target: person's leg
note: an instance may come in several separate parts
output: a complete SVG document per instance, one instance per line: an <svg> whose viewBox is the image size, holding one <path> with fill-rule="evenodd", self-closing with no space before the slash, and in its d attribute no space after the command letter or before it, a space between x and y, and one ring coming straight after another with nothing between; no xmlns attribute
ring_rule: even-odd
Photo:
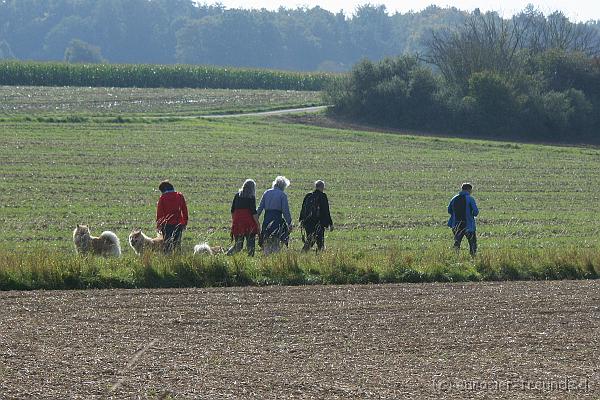
<svg viewBox="0 0 600 400"><path fill-rule="evenodd" d="M181 252L182 246L182 240L183 228L181 225L177 225L174 230L173 237L173 251Z"/></svg>
<svg viewBox="0 0 600 400"><path fill-rule="evenodd" d="M459 250L461 245L462 240L465 234L465 224L461 222L453 228L454 240L454 246L455 250Z"/></svg>
<svg viewBox="0 0 600 400"><path fill-rule="evenodd" d="M174 244L173 245L174 238L173 238L175 227L175 225L171 225L167 224L162 227L162 231L164 239L163 246L163 252L166 254L170 254L173 252L173 248Z"/></svg>
<svg viewBox="0 0 600 400"><path fill-rule="evenodd" d="M305 228L305 240L304 245L302 249L303 252L308 252L314 246L315 242L315 232L312 226L308 225L305 225L304 230Z"/></svg>
<svg viewBox="0 0 600 400"><path fill-rule="evenodd" d="M227 255L232 255L242 250L243 246L244 236L236 236L234 239L234 243L230 248L227 253Z"/></svg>
<svg viewBox="0 0 600 400"><path fill-rule="evenodd" d="M324 241L324 237L325 229L320 224L317 228L316 233L315 232L317 247L317 251L321 251L325 249Z"/></svg>
<svg viewBox="0 0 600 400"><path fill-rule="evenodd" d="M287 226L283 220L280 221L278 221L279 225L274 231L271 237L272 241L272 245L271 249L274 254L280 251L282 244L287 243Z"/></svg>
<svg viewBox="0 0 600 400"><path fill-rule="evenodd" d="M278 237L272 237L272 252L275 253L279 252L280 251L282 242L280 238Z"/></svg>
<svg viewBox="0 0 600 400"><path fill-rule="evenodd" d="M246 240L248 255L252 257L254 257L255 253L255 247L256 235L252 234L250 234L246 236Z"/></svg>
<svg viewBox="0 0 600 400"><path fill-rule="evenodd" d="M278 247L277 245L279 242L279 238L272 235L265 238L264 237L264 242L263 251L264 255L269 255L277 251Z"/></svg>
<svg viewBox="0 0 600 400"><path fill-rule="evenodd" d="M470 252L471 256L475 256L477 251L477 241L476 232L470 232L466 234L469 244Z"/></svg>

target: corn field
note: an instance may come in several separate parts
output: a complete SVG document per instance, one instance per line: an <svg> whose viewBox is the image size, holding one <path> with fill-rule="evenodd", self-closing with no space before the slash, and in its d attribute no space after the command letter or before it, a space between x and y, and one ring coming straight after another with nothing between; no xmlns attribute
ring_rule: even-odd
<svg viewBox="0 0 600 400"><path fill-rule="evenodd" d="M17 86L75 86L98 87L133 87L146 88L155 87L178 88L265 89L312 91L323 90L328 84L336 79L339 75L324 73L310 73L256 69L244 69L208 66L185 65L97 64L73 64L49 62L29 62L5 61L0 63L0 85Z"/></svg>

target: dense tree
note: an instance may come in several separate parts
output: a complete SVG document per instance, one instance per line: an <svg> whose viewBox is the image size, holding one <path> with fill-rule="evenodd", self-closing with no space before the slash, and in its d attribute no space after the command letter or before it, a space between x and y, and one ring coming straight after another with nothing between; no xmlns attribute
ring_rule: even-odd
<svg viewBox="0 0 600 400"><path fill-rule="evenodd" d="M73 63L101 63L105 61L102 56L100 48L98 47L77 39L73 39L69 44L69 45L65 51L64 58L66 62Z"/></svg>
<svg viewBox="0 0 600 400"><path fill-rule="evenodd" d="M440 70L446 80L458 86L464 91L468 89L470 79L475 72L492 71L506 78L522 74L526 66L524 62L528 57L524 53L532 55L540 54L551 50L575 53L582 53L590 57L598 55L600 51L597 29L590 24L571 23L561 13L555 12L546 17L529 6L525 11L508 20L502 18L496 13L490 12L483 14L476 10L462 24L433 32L427 41L428 54L426 59Z"/></svg>
<svg viewBox="0 0 600 400"><path fill-rule="evenodd" d="M433 33L428 42L428 65L418 58L404 56L375 63L367 60L356 65L348 78L328 90L328 101L334 104L334 112L369 122L404 128L441 130L461 133L531 139L600 142L600 62L596 55L597 37L591 25L570 24L555 13L547 17L527 9L527 15L521 14L510 20L504 20L494 13L481 14L476 11L453 29ZM432 63L441 74L434 75Z"/></svg>
<svg viewBox="0 0 600 400"><path fill-rule="evenodd" d="M70 42L76 39L99 46L109 63L205 63L222 65L267 67L281 69L346 71L363 58L374 60L405 54L429 55L428 50L432 38L442 39L449 58L455 49L447 38L464 39L469 33L454 28L470 20L472 33L485 32L487 36L478 37L472 50L480 54L481 66L456 64L453 68L439 66L445 75L469 72L458 78L466 92L470 73L495 64L498 71L506 67L506 54L512 54L516 39L520 42L516 49L525 47L536 53L559 48L566 51L579 51L587 55L597 54L600 23L594 22L573 24L559 12L545 16L531 7L507 21L494 14L469 13L453 8L428 7L420 12L391 13L383 6L365 5L358 7L351 16L331 12L319 7L281 8L277 11L226 9L221 5L202 4L193 0L0 0L0 40L6 42L13 56L22 60L61 60Z"/></svg>
<svg viewBox="0 0 600 400"><path fill-rule="evenodd" d="M65 49L68 47L70 42L75 38L82 40L89 40L93 37L93 33L91 29L89 18L85 19L75 15L71 15L64 18L45 35L43 51L52 59L58 59L64 56Z"/></svg>

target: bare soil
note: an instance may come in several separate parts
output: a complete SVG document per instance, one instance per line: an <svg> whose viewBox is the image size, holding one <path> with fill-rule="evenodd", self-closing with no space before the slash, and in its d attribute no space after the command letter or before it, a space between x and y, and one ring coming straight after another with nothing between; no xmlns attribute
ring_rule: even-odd
<svg viewBox="0 0 600 400"><path fill-rule="evenodd" d="M557 281L500 283L277 287L149 290L117 290L0 292L0 397L45 399L162 398L351 399L453 398L558 399L600 398L600 281Z"/></svg>

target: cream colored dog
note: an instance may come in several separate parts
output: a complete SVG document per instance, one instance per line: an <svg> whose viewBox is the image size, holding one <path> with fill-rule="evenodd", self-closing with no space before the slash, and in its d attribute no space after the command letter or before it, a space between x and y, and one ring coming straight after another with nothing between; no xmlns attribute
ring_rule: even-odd
<svg viewBox="0 0 600 400"><path fill-rule="evenodd" d="M73 240L77 253L82 254L90 253L95 255L121 257L121 251L120 242L116 234L110 231L103 231L99 237L91 236L90 230L88 226L78 224L73 233Z"/></svg>
<svg viewBox="0 0 600 400"><path fill-rule="evenodd" d="M157 237L151 238L144 234L141 229L134 229L130 234L128 238L129 245L130 245L137 255L141 255L145 251L149 250L154 251L161 251L164 243L164 239L161 233L157 233Z"/></svg>

